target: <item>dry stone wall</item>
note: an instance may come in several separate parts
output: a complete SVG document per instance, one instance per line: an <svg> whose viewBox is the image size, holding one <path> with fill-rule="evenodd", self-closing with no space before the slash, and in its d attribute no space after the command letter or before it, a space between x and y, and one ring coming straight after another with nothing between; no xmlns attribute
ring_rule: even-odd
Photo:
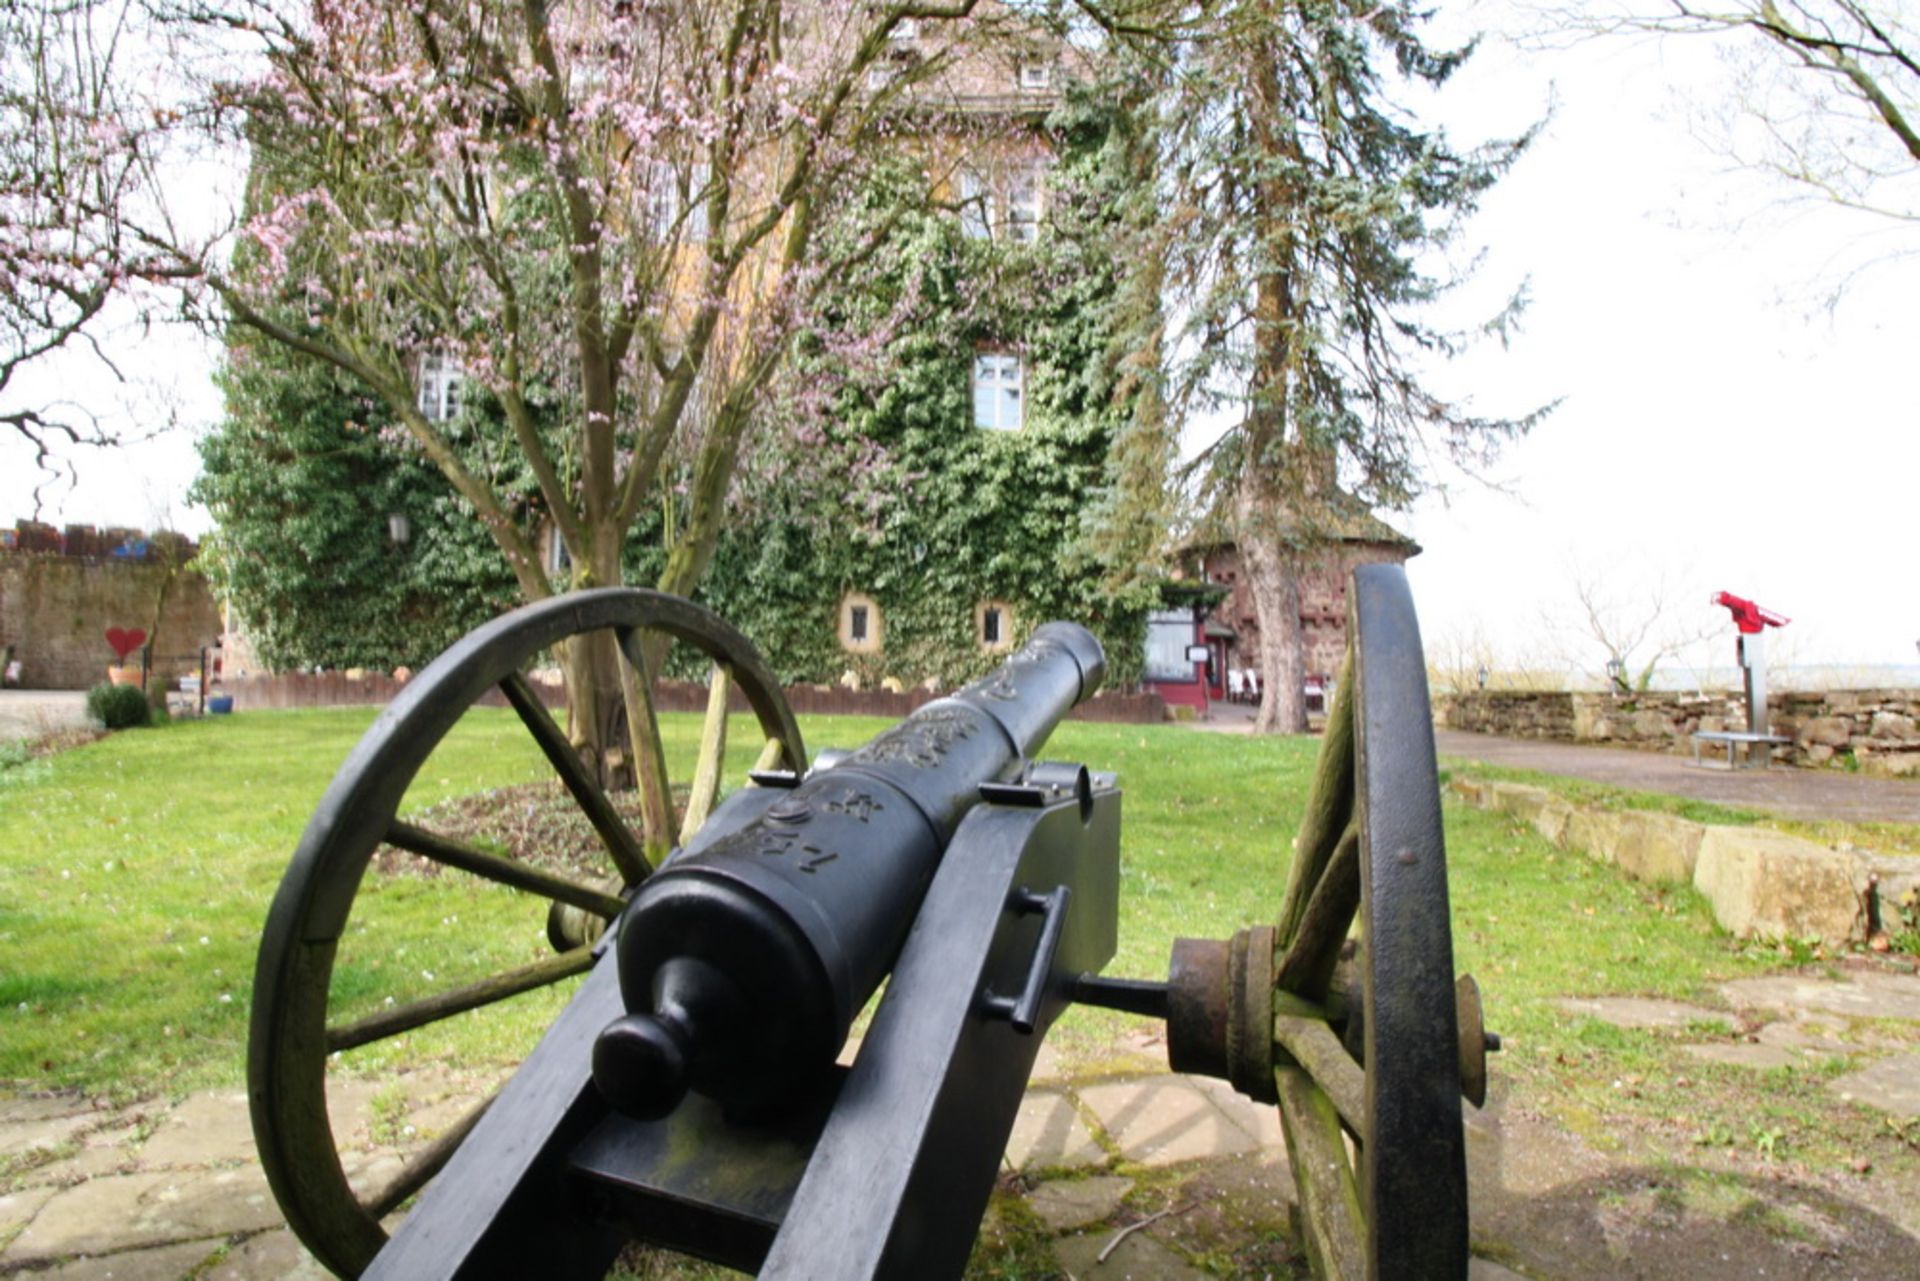
<svg viewBox="0 0 1920 1281"><path fill-rule="evenodd" d="M1435 718L1442 727L1514 737L1615 744L1691 755L1696 732L1746 729L1745 700L1738 694L1655 692L1616 697L1601 693L1558 691L1482 691L1436 698ZM1794 741L1774 749L1774 762L1793 765L1857 767L1866 773L1898 777L1920 776L1920 690L1856 690L1848 691L1788 691L1769 697L1769 729Z"/></svg>

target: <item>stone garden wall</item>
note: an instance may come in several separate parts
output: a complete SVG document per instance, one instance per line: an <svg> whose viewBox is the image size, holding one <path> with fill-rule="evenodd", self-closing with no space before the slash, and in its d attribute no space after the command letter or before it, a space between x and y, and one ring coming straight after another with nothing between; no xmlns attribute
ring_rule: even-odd
<svg viewBox="0 0 1920 1281"><path fill-rule="evenodd" d="M1691 884L1706 897L1719 924L1739 937L1846 942L1901 930L1902 902L1920 891L1920 858L1880 855L1848 845L1833 847L1765 828L1708 825L1661 813L1577 805L1548 788L1455 776L1448 787L1470 804L1515 815L1555 845L1612 865L1630 879L1659 884Z"/></svg>
<svg viewBox="0 0 1920 1281"><path fill-rule="evenodd" d="M1615 744L1691 755L1695 731L1745 730L1747 721L1743 696L1725 693L1650 692L1617 698L1603 693L1559 691L1481 691L1436 698L1435 721L1443 727L1512 737ZM1774 750L1775 762L1805 766L1856 766L1866 773L1894 776L1920 776L1920 690L1780 691L1769 696L1769 729L1795 741Z"/></svg>
<svg viewBox="0 0 1920 1281"><path fill-rule="evenodd" d="M103 635L108 627L145 630L151 634L155 677L168 681L198 671L200 647L218 642L222 629L220 615L205 579L186 567L197 549L178 534L148 535L136 530L71 526L64 530L24 521L13 529L0 531L0 645L19 665L19 685L33 689L85 689L106 679L106 668L116 660Z"/></svg>

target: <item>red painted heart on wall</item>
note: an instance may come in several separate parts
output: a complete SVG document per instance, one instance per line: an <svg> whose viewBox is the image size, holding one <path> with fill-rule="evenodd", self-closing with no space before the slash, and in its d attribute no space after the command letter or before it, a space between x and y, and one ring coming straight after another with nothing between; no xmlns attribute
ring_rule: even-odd
<svg viewBox="0 0 1920 1281"><path fill-rule="evenodd" d="M108 627L105 632L106 639L122 663L145 643L148 634L142 629L125 629L117 627Z"/></svg>

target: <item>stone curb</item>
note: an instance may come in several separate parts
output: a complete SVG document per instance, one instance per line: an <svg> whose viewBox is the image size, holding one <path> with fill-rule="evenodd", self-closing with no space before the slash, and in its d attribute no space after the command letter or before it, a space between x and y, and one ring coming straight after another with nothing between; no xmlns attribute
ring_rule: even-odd
<svg viewBox="0 0 1920 1281"><path fill-rule="evenodd" d="M1448 786L1469 805L1515 815L1554 845L1617 867L1627 878L1655 884L1692 884L1707 899L1719 924L1738 938L1817 940L1836 944L1866 940L1869 894L1877 897L1883 928L1895 923L1893 907L1907 891L1920 892L1920 860L1889 858L1847 846L1832 848L1770 829L1704 824L1661 813L1577 805L1553 790L1538 786L1455 775Z"/></svg>

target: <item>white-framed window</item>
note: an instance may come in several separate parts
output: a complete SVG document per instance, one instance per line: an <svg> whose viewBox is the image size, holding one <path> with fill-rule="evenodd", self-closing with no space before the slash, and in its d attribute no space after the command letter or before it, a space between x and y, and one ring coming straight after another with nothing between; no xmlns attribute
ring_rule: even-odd
<svg viewBox="0 0 1920 1281"><path fill-rule="evenodd" d="M1024 398L1024 374L1021 357L1008 353L980 353L975 357L973 379L974 418L976 427L997 430L1019 430L1023 424Z"/></svg>
<svg viewBox="0 0 1920 1281"><path fill-rule="evenodd" d="M677 236L684 244L705 241L709 233L707 191L710 169L705 162L696 162L682 169L665 160L656 160L650 166L647 199L648 216L655 238L663 240Z"/></svg>
<svg viewBox="0 0 1920 1281"><path fill-rule="evenodd" d="M1051 64L1041 61L1028 61L1020 64L1018 74L1019 87L1024 91L1047 90L1051 85Z"/></svg>
<svg viewBox="0 0 1920 1281"><path fill-rule="evenodd" d="M883 89L894 81L899 75L899 65L889 62L880 62L869 66L866 75L867 88L871 91L878 91Z"/></svg>
<svg viewBox="0 0 1920 1281"><path fill-rule="evenodd" d="M438 423L453 420L459 413L464 373L457 360L446 353L431 352L421 355L417 389L417 408L428 421Z"/></svg>
<svg viewBox="0 0 1920 1281"><path fill-rule="evenodd" d="M1030 162L1006 166L989 176L965 166L956 173L956 191L963 235L976 239L997 238L1028 245L1036 239L1045 211L1045 165Z"/></svg>
<svg viewBox="0 0 1920 1281"><path fill-rule="evenodd" d="M1037 237L1042 212L1041 195L1041 173L1037 166L1024 166L1011 172L1008 178L1005 206L1005 238L1018 243L1032 243Z"/></svg>
<svg viewBox="0 0 1920 1281"><path fill-rule="evenodd" d="M962 168L957 175L960 218L963 235L975 239L990 239L992 227L991 192L989 186L975 170Z"/></svg>
<svg viewBox="0 0 1920 1281"><path fill-rule="evenodd" d="M1147 621L1144 673L1145 678L1152 681L1193 683L1195 666L1186 656L1189 647L1196 643L1193 613L1188 609L1150 611Z"/></svg>

